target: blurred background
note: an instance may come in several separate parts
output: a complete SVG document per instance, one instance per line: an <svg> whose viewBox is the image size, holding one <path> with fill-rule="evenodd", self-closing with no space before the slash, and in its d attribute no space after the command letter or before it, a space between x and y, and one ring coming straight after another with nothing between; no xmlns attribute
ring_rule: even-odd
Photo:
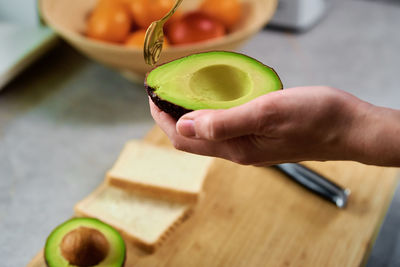
<svg viewBox="0 0 400 267"><path fill-rule="evenodd" d="M104 173L113 163L125 141L132 138L142 138L154 124L149 112L146 92L143 87L143 76L148 69L142 58L143 29L153 17L129 21L125 31L119 36L113 35L124 27L113 23L113 16L103 12L96 16L94 10L100 9L98 1L64 1L0 0L0 234L0 257L4 260L1 266L24 266L41 249L48 234L55 225L71 216L73 205L94 189L103 178ZM253 57L274 68L280 76L285 87L309 85L329 85L349 92L373 104L400 109L400 0L288 0L274 1L250 0L228 6L229 12L219 13L200 1L187 1L180 15L166 29L167 44L161 62L195 52L218 49L235 50ZM400 194L397 190L366 266L400 266ZM96 21L103 16L109 21ZM107 6L105 10L112 11L114 7ZM103 30L114 28L110 33ZM197 34L188 34L196 29Z"/></svg>

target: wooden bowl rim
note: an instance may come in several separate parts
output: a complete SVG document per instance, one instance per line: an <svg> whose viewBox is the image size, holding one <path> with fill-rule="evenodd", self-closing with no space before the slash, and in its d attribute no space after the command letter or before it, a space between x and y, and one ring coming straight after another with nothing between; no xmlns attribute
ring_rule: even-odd
<svg viewBox="0 0 400 267"><path fill-rule="evenodd" d="M205 50L231 43L247 37L255 33L265 26L265 24L269 21L277 7L278 0L268 0L271 9L265 11L266 15L259 23L252 25L248 28L230 33L223 37L193 44L177 46L171 46L162 53L183 53L191 51ZM89 47L87 48L101 49L116 53L141 53L142 49L131 47L127 47L122 44L116 44L99 41L100 40L91 39L78 32L62 27L49 17L46 11L42 7L44 1L55 1L53 0L38 0L38 5L39 11L45 21L49 27L53 28L55 32L59 34L67 40L72 40L79 43L84 43Z"/></svg>

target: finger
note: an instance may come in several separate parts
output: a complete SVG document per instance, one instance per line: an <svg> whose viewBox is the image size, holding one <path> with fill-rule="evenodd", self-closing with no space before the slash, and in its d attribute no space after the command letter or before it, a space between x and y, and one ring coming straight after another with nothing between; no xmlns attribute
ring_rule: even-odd
<svg viewBox="0 0 400 267"><path fill-rule="evenodd" d="M152 115L158 125L168 137L174 147L179 150L200 155L216 157L223 158L228 160L232 160L232 156L238 153L231 153L235 150L231 143L224 141L220 142L216 142L205 140L188 138L181 135L176 131L175 120L170 116L166 113L157 108L154 104L151 104Z"/></svg>
<svg viewBox="0 0 400 267"><path fill-rule="evenodd" d="M261 97L242 105L228 109L216 110L201 110L188 113L178 120L176 127L178 133L186 137L197 138L215 141L225 140L236 137L252 134L261 134L266 124L275 122L276 108L276 100L280 95L272 93Z"/></svg>
<svg viewBox="0 0 400 267"><path fill-rule="evenodd" d="M153 101L152 101L150 97L148 98L150 110L152 116L156 121L156 119L159 120L160 114L164 113L159 107L155 105Z"/></svg>
<svg viewBox="0 0 400 267"><path fill-rule="evenodd" d="M251 143L249 143L247 138L233 139L222 141L213 141L198 139L188 138L179 134L176 130L175 124L176 122L173 118L166 113L162 111L150 100L150 107L152 116L159 126L166 134L176 149L183 151L200 155L217 157L243 164L251 164L258 161L258 157L250 156L254 153L245 153L246 149L255 152L251 147ZM197 113L201 114L209 112L205 110L199 110ZM243 149L237 149L241 147Z"/></svg>
<svg viewBox="0 0 400 267"><path fill-rule="evenodd" d="M173 143L174 147L179 150L191 153L200 155L230 159L230 154L231 148L224 142L215 142L204 140L187 138L177 134L170 138Z"/></svg>
<svg viewBox="0 0 400 267"><path fill-rule="evenodd" d="M155 106L154 103L150 97L151 96L148 96L148 100L150 108L151 109Z"/></svg>
<svg viewBox="0 0 400 267"><path fill-rule="evenodd" d="M162 112L161 111L154 103L151 99L152 98L148 97L149 106L151 114L153 118L156 116L156 113Z"/></svg>
<svg viewBox="0 0 400 267"><path fill-rule="evenodd" d="M166 113L161 110L150 100L150 102L149 102L151 114L153 118L159 127L163 130L166 135L170 138L176 134L176 129L175 131L176 125L176 120Z"/></svg>

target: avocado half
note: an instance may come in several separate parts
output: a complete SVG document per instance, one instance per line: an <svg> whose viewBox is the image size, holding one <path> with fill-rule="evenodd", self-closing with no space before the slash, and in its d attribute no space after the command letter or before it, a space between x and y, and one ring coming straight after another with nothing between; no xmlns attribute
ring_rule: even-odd
<svg viewBox="0 0 400 267"><path fill-rule="evenodd" d="M119 267L124 265L126 252L125 243L117 230L106 224L94 218L74 218L65 222L54 229L47 239L44 251L45 263L50 267L56 267L73 266L84 267L88 266Z"/></svg>
<svg viewBox="0 0 400 267"><path fill-rule="evenodd" d="M240 105L260 96L283 88L281 80L277 74L273 69L250 57L239 53L222 51L214 51L194 54L166 63L155 68L146 75L145 83L145 87L152 101L162 110L177 119L186 113L194 110L205 109L225 109Z"/></svg>

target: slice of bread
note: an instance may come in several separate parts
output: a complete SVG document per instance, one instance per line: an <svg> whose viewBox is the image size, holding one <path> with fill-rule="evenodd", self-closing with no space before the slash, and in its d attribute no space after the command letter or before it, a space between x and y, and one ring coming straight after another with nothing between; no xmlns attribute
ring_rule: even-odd
<svg viewBox="0 0 400 267"><path fill-rule="evenodd" d="M124 148L115 164L107 174L107 181L112 185L120 187L129 190L135 190L159 197L190 202L197 200L202 189L207 172L212 162L212 158L179 151L174 149L161 147L147 143L132 140L126 143Z"/></svg>
<svg viewBox="0 0 400 267"><path fill-rule="evenodd" d="M84 216L97 218L109 224L115 228L124 236L126 240L130 240L140 247L152 253L156 248L174 227L188 217L192 207L191 205L178 202L172 202L153 198L146 196L136 194L118 188L103 184L90 195L75 205L75 212L77 216Z"/></svg>

